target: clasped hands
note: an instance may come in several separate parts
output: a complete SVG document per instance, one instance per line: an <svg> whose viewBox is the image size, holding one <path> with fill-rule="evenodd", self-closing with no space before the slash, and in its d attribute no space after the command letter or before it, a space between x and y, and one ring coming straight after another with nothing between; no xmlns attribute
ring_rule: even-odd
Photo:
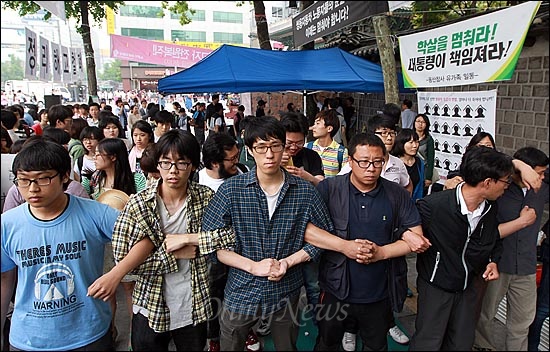
<svg viewBox="0 0 550 352"><path fill-rule="evenodd" d="M289 266L287 261L284 259L279 260L272 258L267 258L258 262L254 262L251 269L251 273L256 276L267 277L269 281L279 281L283 278L287 271Z"/></svg>
<svg viewBox="0 0 550 352"><path fill-rule="evenodd" d="M375 243L366 239L347 240L344 249L344 254L350 259L356 260L358 263L365 264L370 264L382 259L383 259L383 254L381 248Z"/></svg>

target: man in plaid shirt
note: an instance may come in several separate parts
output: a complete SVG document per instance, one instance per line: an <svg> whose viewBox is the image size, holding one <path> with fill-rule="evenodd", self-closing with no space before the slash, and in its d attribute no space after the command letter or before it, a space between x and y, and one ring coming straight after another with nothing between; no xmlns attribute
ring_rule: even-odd
<svg viewBox="0 0 550 352"><path fill-rule="evenodd" d="M200 147L196 139L189 132L175 129L168 132L159 139L154 152L161 178L147 189L133 196L119 216L115 225L113 236L113 253L118 264L108 273L101 277L89 287L89 295L103 300L114 294L119 281L129 272L139 275L133 294L133 312L131 341L133 350L168 350L169 341L173 339L178 351L187 350L191 351L202 350L206 343L206 320L212 314L208 286L207 257L196 253L197 246L188 246L169 254L164 243L168 234L182 238L195 236L199 232L204 210L214 193L210 188L188 181L200 163ZM230 233L218 234L220 238L232 238Z"/></svg>
<svg viewBox="0 0 550 352"><path fill-rule="evenodd" d="M230 246L225 246L214 238L202 238L199 248L206 251L218 249L217 258L230 267L225 293L225 299L220 319L222 350L243 350L248 332L261 318L270 318L274 345L277 350L296 350L299 318L296 314L300 289L303 283L300 263L318 258L321 250L303 242L306 225L310 223L331 232L333 228L326 206L313 186L308 182L290 174L280 166L287 134L282 124L273 117L252 118L245 131L245 144L255 158L256 167L247 173L230 178L220 187L209 204L203 218L203 231L222 231L231 226L235 232L234 243Z"/></svg>

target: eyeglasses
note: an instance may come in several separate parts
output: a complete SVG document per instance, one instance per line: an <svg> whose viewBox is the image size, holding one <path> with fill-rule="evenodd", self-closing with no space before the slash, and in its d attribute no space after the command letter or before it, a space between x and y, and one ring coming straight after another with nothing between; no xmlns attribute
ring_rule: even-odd
<svg viewBox="0 0 550 352"><path fill-rule="evenodd" d="M95 138L84 138L83 137L82 142L90 142L96 140Z"/></svg>
<svg viewBox="0 0 550 352"><path fill-rule="evenodd" d="M381 131L379 132L373 132L376 134L386 138L387 137L391 135L393 137L395 137L397 134L397 132L393 131Z"/></svg>
<svg viewBox="0 0 550 352"><path fill-rule="evenodd" d="M239 158L239 154L236 155L230 158L225 158L222 160L226 161L231 162L236 162Z"/></svg>
<svg viewBox="0 0 550 352"><path fill-rule="evenodd" d="M423 120L416 120L415 123L421 124L425 124L427 123Z"/></svg>
<svg viewBox="0 0 550 352"><path fill-rule="evenodd" d="M28 188L34 182L38 186L47 186L51 184L51 180L58 176L59 174L60 173L56 173L56 174L50 177L43 177L35 179L33 179L17 178L13 180L14 184L18 187L24 188Z"/></svg>
<svg viewBox="0 0 550 352"><path fill-rule="evenodd" d="M267 153L268 148L269 149L274 153L282 152L284 148L284 145L282 144L273 144L275 145L268 146L264 145L258 146L253 146L254 151L260 154L263 154Z"/></svg>
<svg viewBox="0 0 550 352"><path fill-rule="evenodd" d="M175 162L165 161L159 161L158 164L161 169L165 170L169 170L173 167L171 166L176 166L176 169L181 171L185 171L192 163L191 162L179 161Z"/></svg>
<svg viewBox="0 0 550 352"><path fill-rule="evenodd" d="M507 184L508 186L512 184L512 182L513 182L511 178L509 178L506 180L496 179L496 181L502 182Z"/></svg>
<svg viewBox="0 0 550 352"><path fill-rule="evenodd" d="M304 141L296 142L290 141L286 141L286 143L285 147L288 148L294 147L296 148L300 148L304 146Z"/></svg>
<svg viewBox="0 0 550 352"><path fill-rule="evenodd" d="M350 156L351 159L357 163L360 168L364 169L368 169L371 165L375 167L376 168L380 168L384 165L385 161L383 160L376 160L372 161L364 160L358 160Z"/></svg>

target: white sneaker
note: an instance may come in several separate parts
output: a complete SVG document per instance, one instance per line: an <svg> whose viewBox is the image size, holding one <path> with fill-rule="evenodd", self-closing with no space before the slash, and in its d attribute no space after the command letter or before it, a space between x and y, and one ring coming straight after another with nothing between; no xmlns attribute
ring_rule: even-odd
<svg viewBox="0 0 550 352"><path fill-rule="evenodd" d="M409 343L409 339L400 329L400 328L396 325L390 329L389 332L390 335L394 341L400 344L407 344Z"/></svg>
<svg viewBox="0 0 550 352"><path fill-rule="evenodd" d="M356 347L356 334L348 332L345 332L345 333L342 340L342 346L344 351L355 351Z"/></svg>

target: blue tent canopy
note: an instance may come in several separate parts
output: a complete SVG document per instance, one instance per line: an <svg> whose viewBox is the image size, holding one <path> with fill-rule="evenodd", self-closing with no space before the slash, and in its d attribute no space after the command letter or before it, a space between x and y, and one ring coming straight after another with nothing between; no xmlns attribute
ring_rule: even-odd
<svg viewBox="0 0 550 352"><path fill-rule="evenodd" d="M202 60L190 68L158 80L158 92L167 93L228 92L238 93L247 92L271 92L294 91L304 92L321 91L379 93L384 91L383 75L381 66L337 48L297 51L273 51L227 45L222 45Z"/></svg>

